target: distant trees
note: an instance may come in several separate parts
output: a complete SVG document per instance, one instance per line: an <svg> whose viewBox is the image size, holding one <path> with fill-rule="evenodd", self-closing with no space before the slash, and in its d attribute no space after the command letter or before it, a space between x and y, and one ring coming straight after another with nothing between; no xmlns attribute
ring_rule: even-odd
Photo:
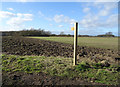
<svg viewBox="0 0 120 87"><path fill-rule="evenodd" d="M39 28L40 29L35 29L33 28L29 30L24 30L26 29L19 31L8 31L2 32L2 36L52 36L65 37L72 37L75 35L65 34L64 32L60 32L60 34L59 35L53 34L49 31L45 31ZM85 35L78 35L78 37L115 37L112 32L107 32L107 33L100 35L95 36Z"/></svg>
<svg viewBox="0 0 120 87"><path fill-rule="evenodd" d="M49 31L45 31L40 29L40 28L38 29L34 29L26 30L16 31L12 31L2 32L2 36L47 36L51 35L51 32Z"/></svg>
<svg viewBox="0 0 120 87"><path fill-rule="evenodd" d="M20 31L20 35L23 36L44 36L51 35L51 32L50 31L46 31L39 29L32 29L30 30L24 30Z"/></svg>
<svg viewBox="0 0 120 87"><path fill-rule="evenodd" d="M112 32L108 32L104 35L112 35Z"/></svg>
<svg viewBox="0 0 120 87"><path fill-rule="evenodd" d="M111 33L113 32L108 32L102 35L97 35L97 37L116 37Z"/></svg>
<svg viewBox="0 0 120 87"><path fill-rule="evenodd" d="M64 32L60 32L60 35L65 35L65 33Z"/></svg>

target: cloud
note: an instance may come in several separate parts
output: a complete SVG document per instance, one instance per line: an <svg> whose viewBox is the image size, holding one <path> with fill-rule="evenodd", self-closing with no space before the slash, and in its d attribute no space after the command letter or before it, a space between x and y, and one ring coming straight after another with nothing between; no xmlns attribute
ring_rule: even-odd
<svg viewBox="0 0 120 87"><path fill-rule="evenodd" d="M19 28L24 25L22 24L26 21L32 21L33 20L32 17L34 15L30 14L24 14L18 13L17 12L16 17L11 18L5 23L12 27Z"/></svg>
<svg viewBox="0 0 120 87"><path fill-rule="evenodd" d="M14 30L14 29L18 29L18 28L20 29L24 27L23 23L27 21L32 21L33 20L33 15L32 14L16 13L16 14L15 13L9 12L8 11L0 11L1 14L0 14L0 16L2 19L6 19L6 24L8 26L6 29L8 28L10 30L13 29ZM4 27L4 26L3 26ZM9 27L9 28L8 27Z"/></svg>
<svg viewBox="0 0 120 87"><path fill-rule="evenodd" d="M48 17L44 17L46 20L51 21L54 19Z"/></svg>
<svg viewBox="0 0 120 87"><path fill-rule="evenodd" d="M33 15L31 14L23 14L23 17L24 21L32 21L33 19L32 20Z"/></svg>
<svg viewBox="0 0 120 87"><path fill-rule="evenodd" d="M11 12L5 11L0 11L0 18L10 18L15 16L15 14Z"/></svg>
<svg viewBox="0 0 120 87"><path fill-rule="evenodd" d="M2 2L21 2L19 1L24 2L118 2L120 0L2 0Z"/></svg>
<svg viewBox="0 0 120 87"><path fill-rule="evenodd" d="M84 8L83 11L84 12L86 13L90 11L90 8L86 7L88 8Z"/></svg>
<svg viewBox="0 0 120 87"><path fill-rule="evenodd" d="M40 10L38 13L41 18L42 16L45 20L52 21L53 21L57 23L61 23L62 22L72 24L75 22L75 19L70 18L67 16L65 16L61 14L62 15L57 15L57 14L53 16L55 17L51 18L44 15Z"/></svg>
<svg viewBox="0 0 120 87"><path fill-rule="evenodd" d="M64 16L62 15L55 15L53 19L56 23L59 23L63 21Z"/></svg>
<svg viewBox="0 0 120 87"><path fill-rule="evenodd" d="M109 29L117 27L118 21L118 15L117 14L113 14L109 16L108 17L105 21L105 19L101 19L101 17L96 15L92 15L94 16L90 15L88 17L88 15L83 19L79 22L80 26L84 28L88 28L89 30L94 29L104 28Z"/></svg>
<svg viewBox="0 0 120 87"><path fill-rule="evenodd" d="M110 14L111 10L114 10L112 9L117 8L117 3L103 3L103 9L99 11L98 15L101 16L106 16Z"/></svg>
<svg viewBox="0 0 120 87"><path fill-rule="evenodd" d="M99 16L107 16L108 15L110 11L105 9L104 9L99 12Z"/></svg>
<svg viewBox="0 0 120 87"><path fill-rule="evenodd" d="M43 17L44 15L40 10L38 13L40 17Z"/></svg>
<svg viewBox="0 0 120 87"><path fill-rule="evenodd" d="M19 2L28 2L30 0L16 0Z"/></svg>
<svg viewBox="0 0 120 87"><path fill-rule="evenodd" d="M55 15L53 19L56 23L61 23L62 22L72 24L77 20L73 19L72 19L67 16L61 15Z"/></svg>
<svg viewBox="0 0 120 87"><path fill-rule="evenodd" d="M57 14L53 16L55 17L51 18L44 15L40 10L38 13L40 17L42 17L46 20L51 21L55 21L53 22L60 23L62 22L72 24L77 20L67 17L69 16L65 16L61 14L62 15L57 15Z"/></svg>
<svg viewBox="0 0 120 87"><path fill-rule="evenodd" d="M120 0L94 0L94 3L95 2L118 2ZM93 1L93 0L90 0L92 1Z"/></svg>
<svg viewBox="0 0 120 87"><path fill-rule="evenodd" d="M29 0L19 0L22 2L27 2Z"/></svg>
<svg viewBox="0 0 120 87"><path fill-rule="evenodd" d="M117 18L118 20L117 16L117 12L116 14L114 13L115 14L112 13L113 9L117 8L117 3L111 2L113 3L109 2L95 2L95 3L91 5L94 7L98 7L96 9L98 10L97 13L90 12L86 15L84 16L82 20L79 21L80 26L84 28L88 28L89 30L93 29L104 28L109 29L114 27L114 29L117 25ZM89 6L90 6L90 4L86 5ZM102 17L105 16L106 16L106 18Z"/></svg>
<svg viewBox="0 0 120 87"><path fill-rule="evenodd" d="M86 28L90 28L97 27L96 23L99 21L99 17L96 15L94 15L89 13L89 14L86 15L83 19L79 21L80 26Z"/></svg>
<svg viewBox="0 0 120 87"><path fill-rule="evenodd" d="M53 26L53 24L49 24L49 26Z"/></svg>
<svg viewBox="0 0 120 87"><path fill-rule="evenodd" d="M45 20L52 21L53 19L44 15L40 10L38 13L40 15L38 16L44 18Z"/></svg>
<svg viewBox="0 0 120 87"><path fill-rule="evenodd" d="M73 24L77 21L75 19L71 19L69 20L70 24Z"/></svg>
<svg viewBox="0 0 120 87"><path fill-rule="evenodd" d="M109 27L113 28L118 26L118 14L113 14L109 16L106 22L107 27Z"/></svg>
<svg viewBox="0 0 120 87"><path fill-rule="evenodd" d="M11 8L7 8L8 10L13 11L15 9Z"/></svg>
<svg viewBox="0 0 120 87"><path fill-rule="evenodd" d="M32 21L32 15L30 14L19 14L21 13L17 14L17 17L14 17L7 21L7 24L12 25L10 24L14 24L14 26L17 25L19 25L25 21Z"/></svg>
<svg viewBox="0 0 120 87"><path fill-rule="evenodd" d="M60 26L60 28L64 26L62 25L58 25L59 28Z"/></svg>

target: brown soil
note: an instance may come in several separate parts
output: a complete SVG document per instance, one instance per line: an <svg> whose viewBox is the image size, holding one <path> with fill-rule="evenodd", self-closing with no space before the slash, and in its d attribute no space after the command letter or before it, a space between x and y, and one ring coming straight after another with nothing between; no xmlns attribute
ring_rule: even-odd
<svg viewBox="0 0 120 87"><path fill-rule="evenodd" d="M69 79L65 77L64 78L56 76L51 76L41 72L42 73L34 73L30 74L21 72L7 73L3 72L3 78L2 76L3 80L3 86L6 85L15 85L13 86L18 85L42 85L40 86L50 85L52 86L59 85L63 86L68 85L72 86L73 85L105 85L100 83L95 83L84 81L80 78L77 78Z"/></svg>
<svg viewBox="0 0 120 87"><path fill-rule="evenodd" d="M3 37L2 44L2 52L4 52L8 54L21 55L38 55L42 56L40 55L49 56L53 56L57 57L55 56L69 57L73 57L73 45L69 44L62 43L49 41L42 40L30 38L14 37ZM102 56L115 58L117 55L118 57L118 51L107 49L96 48L83 46L78 46L78 56L81 57L88 57L86 58L92 57L98 54Z"/></svg>
<svg viewBox="0 0 120 87"><path fill-rule="evenodd" d="M7 54L20 55L36 55L43 56L43 55L48 57L49 56L55 56L69 57L73 57L73 45L69 44L60 43L56 42L42 40L36 39L27 38L17 37L3 37L2 44L2 52ZM67 78L63 78L55 76L50 76L44 73L36 73L30 74L21 72L17 72L11 73L3 72L3 85L8 85L12 84L15 85L43 85L41 86L48 85L83 85L102 85L104 84L96 83L91 83L84 81L80 78L69 79ZM88 47L78 46L78 57L89 58L94 59L102 61L103 59L108 58L109 62L111 61L109 60L116 58L117 55L118 57L118 52L113 50L108 49L104 49ZM99 55L103 58L98 58L100 57L95 55Z"/></svg>

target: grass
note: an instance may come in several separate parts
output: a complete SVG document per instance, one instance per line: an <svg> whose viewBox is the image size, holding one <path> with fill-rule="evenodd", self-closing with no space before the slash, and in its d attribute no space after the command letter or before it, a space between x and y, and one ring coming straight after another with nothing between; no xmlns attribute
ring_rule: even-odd
<svg viewBox="0 0 120 87"><path fill-rule="evenodd" d="M83 46L87 46L101 48L109 49L113 49L117 50L118 48L118 38L116 37L79 37L78 40L78 45ZM28 37L30 38L34 38L46 40L54 41L58 42L67 43L73 44L74 38L72 37Z"/></svg>
<svg viewBox="0 0 120 87"><path fill-rule="evenodd" d="M34 73L43 72L51 75L52 76L59 76L64 78L65 77L72 78L77 77L88 80L89 81L97 82L97 83L114 84L114 85L118 84L117 79L119 77L118 74L120 74L120 72L115 70L120 67L120 66L112 65L109 67L99 67L102 65L99 63L94 63L92 64L84 61L75 66L72 65L72 58L68 58L54 57L35 56L23 56L11 55L7 55L3 54L2 57L2 68L3 72L19 72ZM107 71L110 69L111 69L111 71ZM97 67L99 68L96 68Z"/></svg>

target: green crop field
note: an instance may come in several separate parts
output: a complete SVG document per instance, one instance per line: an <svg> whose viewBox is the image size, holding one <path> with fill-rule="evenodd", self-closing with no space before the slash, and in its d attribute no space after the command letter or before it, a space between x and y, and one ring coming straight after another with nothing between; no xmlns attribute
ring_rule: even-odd
<svg viewBox="0 0 120 87"><path fill-rule="evenodd" d="M78 45L83 46L95 47L100 48L112 49L117 50L118 46L118 38L116 37L79 37L78 40ZM46 40L54 41L58 42L67 43L73 44L74 38L72 37L31 37L29 38L34 38Z"/></svg>

